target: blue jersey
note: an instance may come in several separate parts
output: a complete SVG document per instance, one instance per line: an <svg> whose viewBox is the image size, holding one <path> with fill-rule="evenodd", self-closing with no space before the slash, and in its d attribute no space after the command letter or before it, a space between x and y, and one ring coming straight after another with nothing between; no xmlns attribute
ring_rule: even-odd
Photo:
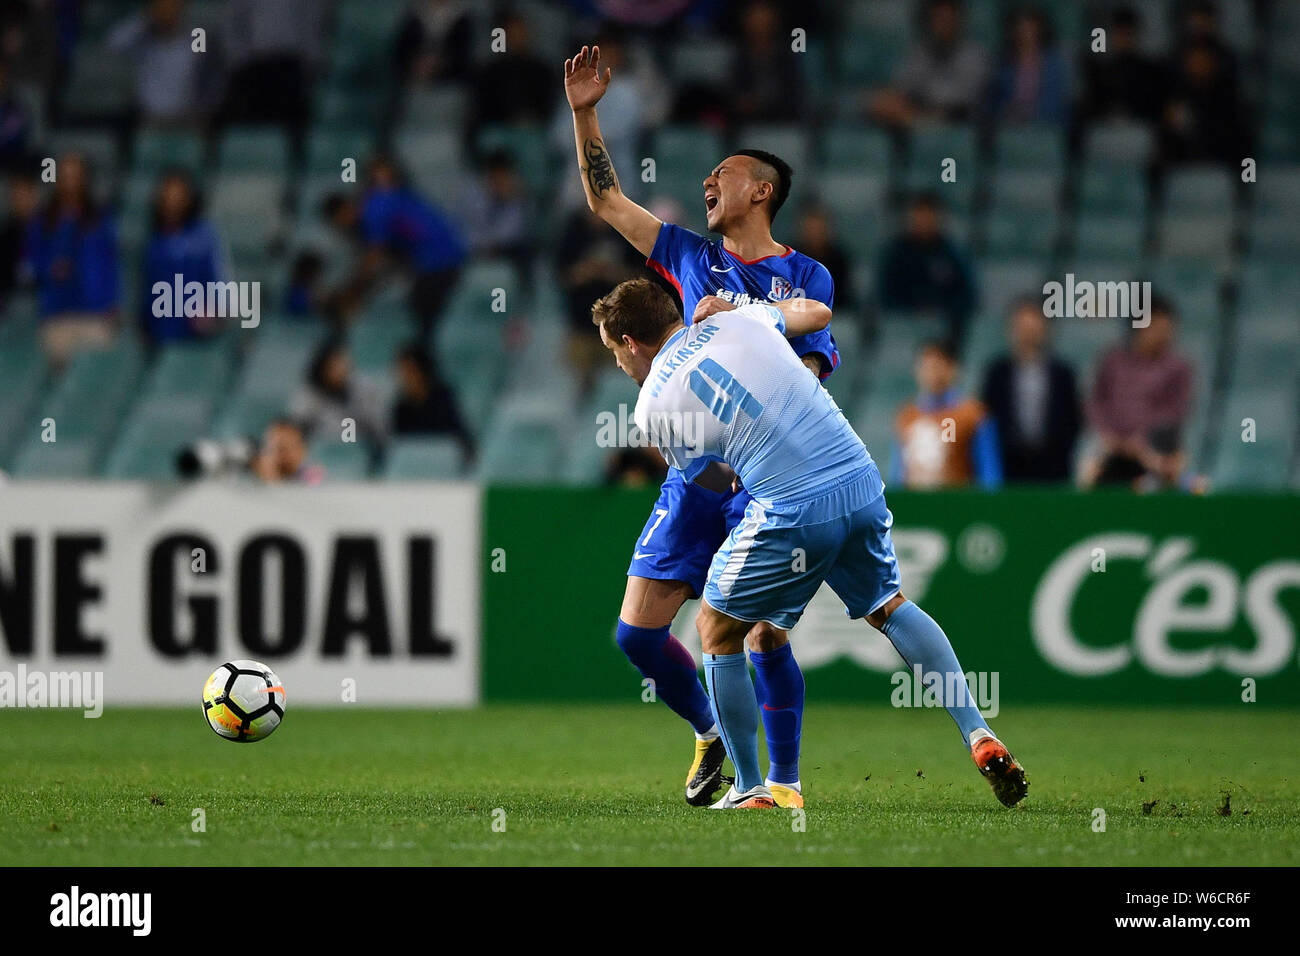
<svg viewBox="0 0 1300 956"><path fill-rule="evenodd" d="M826 494L847 481L858 481L865 502L884 490L877 469L863 444L829 394L811 376L791 351L782 347L786 323L781 312L771 306L757 303L708 318L678 331L658 352L642 385L635 411L636 424L690 482L712 461L722 461L733 468L754 500L770 509Z"/></svg>
<svg viewBox="0 0 1300 956"><path fill-rule="evenodd" d="M756 302L778 301L800 296L834 306L834 283L827 269L817 261L786 246L786 253L746 261L726 250L720 240L710 240L688 229L666 223L661 228L646 264L671 281L683 300L686 323L690 323L698 301L705 296L714 295L740 306ZM789 344L800 357L812 354L821 356L823 381L839 366L840 358L833 336L828 328L818 332L790 339Z"/></svg>
<svg viewBox="0 0 1300 956"><path fill-rule="evenodd" d="M361 235L366 244L383 246L393 253L406 257L414 268L422 272L438 271L459 266L466 256L465 246L454 226L430 203L409 189L403 187L383 190L373 189L364 196L361 215Z"/></svg>

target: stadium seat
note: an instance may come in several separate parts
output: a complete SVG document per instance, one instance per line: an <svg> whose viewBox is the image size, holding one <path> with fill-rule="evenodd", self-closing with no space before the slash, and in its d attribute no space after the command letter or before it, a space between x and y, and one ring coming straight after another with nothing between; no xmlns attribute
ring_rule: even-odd
<svg viewBox="0 0 1300 956"><path fill-rule="evenodd" d="M703 180L706 171L703 166L720 158L724 155L725 145L721 136L713 130L688 125L665 126L654 133L650 155L656 159L657 166L661 168L688 169L694 170L699 181Z"/></svg>
<svg viewBox="0 0 1300 956"><path fill-rule="evenodd" d="M196 174L200 169L203 159L203 144L197 133L179 130L142 129L135 139L132 166L134 174L155 177L168 167L179 167Z"/></svg>
<svg viewBox="0 0 1300 956"><path fill-rule="evenodd" d="M535 195L542 195L555 188L555 177L551 162L552 154L546 130L527 126L492 125L484 128L479 132L476 145L480 155L495 150L503 150L512 157L517 171Z"/></svg>
<svg viewBox="0 0 1300 956"><path fill-rule="evenodd" d="M1095 213L1108 213L1123 214L1137 218L1145 216L1148 204L1148 193L1144 176L1134 175L1131 170L1101 162L1092 162L1085 167L1080 187L1079 208Z"/></svg>
<svg viewBox="0 0 1300 956"><path fill-rule="evenodd" d="M263 174L276 173L283 177L289 168L289 145L284 133L280 129L259 127L233 127L224 132L219 141L217 161L219 170L223 173L241 173L250 171Z"/></svg>
<svg viewBox="0 0 1300 956"><path fill-rule="evenodd" d="M1165 181L1163 203L1166 214L1191 216L1196 215L1226 219L1231 216L1235 190L1234 181L1225 169L1192 167L1170 171Z"/></svg>
<svg viewBox="0 0 1300 956"><path fill-rule="evenodd" d="M561 436L567 412L549 403L525 396L500 401L483 447L478 473L479 479L504 483L547 482L559 477Z"/></svg>
<svg viewBox="0 0 1300 956"><path fill-rule="evenodd" d="M62 438L52 443L43 443L39 439L25 441L13 464L13 477L23 479L65 479L94 477L98 456L98 444L89 437L77 438Z"/></svg>
<svg viewBox="0 0 1300 956"><path fill-rule="evenodd" d="M1130 176L1135 178L1132 169L1143 167L1149 160L1154 150L1154 134L1148 126L1133 122L1118 121L1095 125L1089 130L1085 142L1085 154L1088 165L1105 165L1126 167Z"/></svg>
<svg viewBox="0 0 1300 956"><path fill-rule="evenodd" d="M1166 214L1160 218L1156 230L1156 242L1159 254L1164 259L1200 262L1217 271L1226 270L1232 255L1233 239L1231 222L1220 217L1211 215L1186 215Z"/></svg>
<svg viewBox="0 0 1300 956"><path fill-rule="evenodd" d="M907 173L910 185L920 182L929 184L925 188L947 191L958 184L973 184L978 175L976 136L974 129L968 126L931 123L922 123L913 128L907 142ZM956 183L941 182L942 165L948 158L956 161Z"/></svg>
<svg viewBox="0 0 1300 956"><path fill-rule="evenodd" d="M996 163L1000 172L1011 170L1035 171L1043 174L1060 176L1065 167L1066 159L1065 141L1062 132L1057 127L1042 125L1005 126L997 131L994 148Z"/></svg>
<svg viewBox="0 0 1300 956"><path fill-rule="evenodd" d="M769 124L752 124L742 128L737 135L736 144L739 148L755 148L769 151L784 159L795 172L792 189L800 189L812 166L809 139L806 129L795 125Z"/></svg>
<svg viewBox="0 0 1300 956"><path fill-rule="evenodd" d="M365 480L370 477L371 471L372 449L363 442L347 442L339 440L319 439L312 442L309 449L308 460L323 467L326 482Z"/></svg>
<svg viewBox="0 0 1300 956"><path fill-rule="evenodd" d="M464 470L463 453L460 444L455 438L443 436L397 438L390 445L386 453L384 472L385 477L396 480L453 480L462 476Z"/></svg>
<svg viewBox="0 0 1300 956"><path fill-rule="evenodd" d="M994 207L1001 210L1026 210L1055 212L1061 204L1062 177L1058 170L1015 169L999 168L995 178L992 198Z"/></svg>
<svg viewBox="0 0 1300 956"><path fill-rule="evenodd" d="M1046 259L1052 256L1057 244L1060 233L1060 224L1055 210L1004 209L1000 207L991 211L986 220L982 254L989 257L1004 258L1036 257Z"/></svg>
<svg viewBox="0 0 1300 956"><path fill-rule="evenodd" d="M731 73L733 52L731 44L722 39L690 38L671 45L669 54L671 75L683 84L695 82L722 87L728 82Z"/></svg>
<svg viewBox="0 0 1300 956"><path fill-rule="evenodd" d="M4 388L0 390L0 421L6 424L0 432L0 469L8 463L11 453L22 437L38 429L40 416L36 414L37 399L47 379L46 362L34 335L21 339L11 332L0 343L0 381L4 382ZM8 331L7 324L16 320L11 318L0 324L0 331Z"/></svg>
<svg viewBox="0 0 1300 956"><path fill-rule="evenodd" d="M1296 391L1293 384L1270 387L1237 388L1229 397L1220 419L1215 464L1211 474L1213 484L1223 488L1245 488L1278 489L1284 488L1290 475L1295 441L1296 417ZM1254 424L1254 442L1243 441L1246 419Z"/></svg>
<svg viewBox="0 0 1300 956"><path fill-rule="evenodd" d="M853 172L864 169L870 172L887 175L892 164L893 144L889 135L882 130L858 126L836 125L826 131L820 141L822 153L821 162L824 172Z"/></svg>
<svg viewBox="0 0 1300 956"><path fill-rule="evenodd" d="M125 116L134 106L134 74L136 66L132 59L98 44L84 42L77 45L72 59L70 76L63 91L63 108L68 119L90 121L111 120Z"/></svg>
<svg viewBox="0 0 1300 956"><path fill-rule="evenodd" d="M1090 210L1083 210L1074 227L1073 246L1076 255L1084 258L1129 260L1136 261L1142 256L1145 244L1145 229L1141 219L1124 215L1095 213Z"/></svg>

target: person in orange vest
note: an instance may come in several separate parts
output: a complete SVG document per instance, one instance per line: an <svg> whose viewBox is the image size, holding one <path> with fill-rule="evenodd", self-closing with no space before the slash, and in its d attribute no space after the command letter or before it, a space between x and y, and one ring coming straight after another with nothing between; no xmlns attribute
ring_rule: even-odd
<svg viewBox="0 0 1300 956"><path fill-rule="evenodd" d="M995 420L980 400L962 395L956 386L960 371L960 363L954 347L949 341L932 340L922 344L917 354L915 372L919 393L916 399L905 404L897 413L890 467L890 481L911 488L960 487L974 485L987 489L999 487L1002 482L1002 466Z"/></svg>

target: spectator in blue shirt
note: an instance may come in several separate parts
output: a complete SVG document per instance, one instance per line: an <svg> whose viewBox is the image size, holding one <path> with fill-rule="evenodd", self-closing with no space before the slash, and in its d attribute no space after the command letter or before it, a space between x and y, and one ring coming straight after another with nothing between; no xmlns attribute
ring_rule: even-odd
<svg viewBox="0 0 1300 956"><path fill-rule="evenodd" d="M333 297L341 302L340 310L344 315L360 302L388 261L397 260L413 272L409 304L423 338L428 336L457 280L467 252L459 231L438 208L406 184L394 161L382 154L371 161L366 189L359 201L337 194L326 198L324 211L331 224L342 232L359 237L366 248L351 278Z"/></svg>
<svg viewBox="0 0 1300 956"><path fill-rule="evenodd" d="M61 371L73 354L83 349L108 347L115 335L120 299L120 269L115 221L109 212L94 202L85 161L80 155L73 153L61 157L56 164L57 179L51 200L29 226L26 241L26 254L36 286L43 347L54 371Z"/></svg>
<svg viewBox="0 0 1300 956"><path fill-rule="evenodd" d="M204 337L218 330L220 317L203 315L191 316L155 316L153 307L155 283L165 283L170 290L178 274L183 284L191 282L226 282L225 255L215 228L201 213L201 199L189 174L177 169L164 173L157 188L152 209L152 226L145 250L141 274L143 292L140 302L140 317L145 338L152 344L189 340Z"/></svg>

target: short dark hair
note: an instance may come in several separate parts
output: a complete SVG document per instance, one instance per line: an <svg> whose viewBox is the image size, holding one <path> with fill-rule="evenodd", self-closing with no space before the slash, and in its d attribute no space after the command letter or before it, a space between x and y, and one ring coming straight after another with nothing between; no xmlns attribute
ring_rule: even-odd
<svg viewBox="0 0 1300 956"><path fill-rule="evenodd" d="M436 367L433 359L428 349L418 341L406 343L398 352L397 360L409 362L417 369L427 382L432 383L436 377Z"/></svg>
<svg viewBox="0 0 1300 956"><path fill-rule="evenodd" d="M769 222L773 222L777 214L788 198L790 191L793 171L789 164L775 154L761 149L745 148L736 151L733 155L745 156L755 159L771 168L775 175L774 192L769 209Z"/></svg>
<svg viewBox="0 0 1300 956"><path fill-rule="evenodd" d="M334 192L325 196L321 203L321 213L326 220L333 220L340 211L351 204L351 200L341 192Z"/></svg>
<svg viewBox="0 0 1300 956"><path fill-rule="evenodd" d="M625 335L638 342L649 344L657 344L662 341L666 332L682 320L673 299L664 289L648 278L640 277L622 282L592 305L593 323L604 328L606 334L611 340L621 341Z"/></svg>
<svg viewBox="0 0 1300 956"><path fill-rule="evenodd" d="M1172 299L1160 292L1156 291L1151 294L1149 306L1149 312L1151 315L1160 314L1167 315L1172 321L1177 321L1178 316L1177 309Z"/></svg>
<svg viewBox="0 0 1300 956"><path fill-rule="evenodd" d="M921 343L917 351L918 356L928 351L936 352L948 361L955 364L960 364L959 351L954 339L946 338L933 338L925 340Z"/></svg>

